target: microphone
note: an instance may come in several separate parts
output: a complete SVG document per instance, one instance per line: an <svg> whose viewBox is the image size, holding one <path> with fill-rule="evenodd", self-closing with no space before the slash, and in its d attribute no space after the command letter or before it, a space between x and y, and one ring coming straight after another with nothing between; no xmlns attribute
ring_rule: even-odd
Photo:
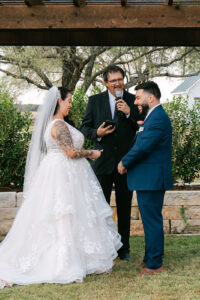
<svg viewBox="0 0 200 300"><path fill-rule="evenodd" d="M115 91L115 94L116 98L115 99L117 103L117 100L122 99L123 93L123 91L122 90L119 90ZM120 117L124 117L124 113L122 111L118 111L117 109L117 112Z"/></svg>
<svg viewBox="0 0 200 300"><path fill-rule="evenodd" d="M119 90L115 91L116 100L115 98L116 101L120 99L122 99L123 91L122 90Z"/></svg>

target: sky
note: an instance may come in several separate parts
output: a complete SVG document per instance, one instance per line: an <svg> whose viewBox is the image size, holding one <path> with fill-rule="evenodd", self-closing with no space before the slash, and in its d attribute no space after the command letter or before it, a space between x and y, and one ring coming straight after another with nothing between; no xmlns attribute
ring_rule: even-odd
<svg viewBox="0 0 200 300"><path fill-rule="evenodd" d="M172 96L171 94L172 90L176 88L179 84L183 82L183 79L171 78L164 77L160 78L154 78L153 80L159 85L161 92L162 97L161 98L161 103L167 102L167 98L168 100L172 100ZM25 104L40 104L42 103L46 93L46 91L42 90L38 90L37 88L31 87L30 88L30 89L25 90L23 94L20 95L17 99L20 103ZM135 95L134 87L128 90Z"/></svg>

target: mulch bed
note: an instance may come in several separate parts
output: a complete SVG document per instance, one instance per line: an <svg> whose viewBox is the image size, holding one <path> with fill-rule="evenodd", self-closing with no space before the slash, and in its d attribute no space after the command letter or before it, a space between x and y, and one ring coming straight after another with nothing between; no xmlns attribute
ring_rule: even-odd
<svg viewBox="0 0 200 300"><path fill-rule="evenodd" d="M183 190L200 190L200 185L191 185L187 186L174 186L173 190L171 191L175 191L178 190L176 191Z"/></svg>
<svg viewBox="0 0 200 300"><path fill-rule="evenodd" d="M0 192L21 192L24 190L20 187L0 187Z"/></svg>
<svg viewBox="0 0 200 300"><path fill-rule="evenodd" d="M172 191L182 191L187 190L185 191L190 190L200 190L200 184L198 185L192 185L178 186L174 186L173 190L169 190ZM0 187L0 192L21 192L23 191L22 187Z"/></svg>

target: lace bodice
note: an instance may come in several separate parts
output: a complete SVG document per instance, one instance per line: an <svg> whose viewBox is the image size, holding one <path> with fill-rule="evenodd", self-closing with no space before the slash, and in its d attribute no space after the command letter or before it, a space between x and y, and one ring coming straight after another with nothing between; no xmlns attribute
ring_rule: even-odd
<svg viewBox="0 0 200 300"><path fill-rule="evenodd" d="M60 122L60 119L55 119L48 124L44 137L46 144L47 148L47 152L61 152L62 154L62 151L56 140L52 138L51 131L52 127L55 122L59 120ZM69 130L72 138L74 147L78 149L81 149L83 145L84 141L84 137L82 133L75 128L69 124L65 122L65 123Z"/></svg>

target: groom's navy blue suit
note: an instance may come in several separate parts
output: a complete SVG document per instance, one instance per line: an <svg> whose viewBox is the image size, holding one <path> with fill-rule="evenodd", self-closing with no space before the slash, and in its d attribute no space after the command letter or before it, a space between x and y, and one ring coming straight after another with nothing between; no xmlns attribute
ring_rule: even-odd
<svg viewBox="0 0 200 300"><path fill-rule="evenodd" d="M137 194L138 204L142 218L145 235L145 251L144 262L146 262L146 268L155 269L159 268L162 264L162 257L164 250L164 240L163 227L162 208L165 190L172 189L171 160L172 131L170 119L160 104L151 112L139 130L128 153L123 157L122 162L123 166L127 169L127 176L128 188L131 190L136 190Z"/></svg>

